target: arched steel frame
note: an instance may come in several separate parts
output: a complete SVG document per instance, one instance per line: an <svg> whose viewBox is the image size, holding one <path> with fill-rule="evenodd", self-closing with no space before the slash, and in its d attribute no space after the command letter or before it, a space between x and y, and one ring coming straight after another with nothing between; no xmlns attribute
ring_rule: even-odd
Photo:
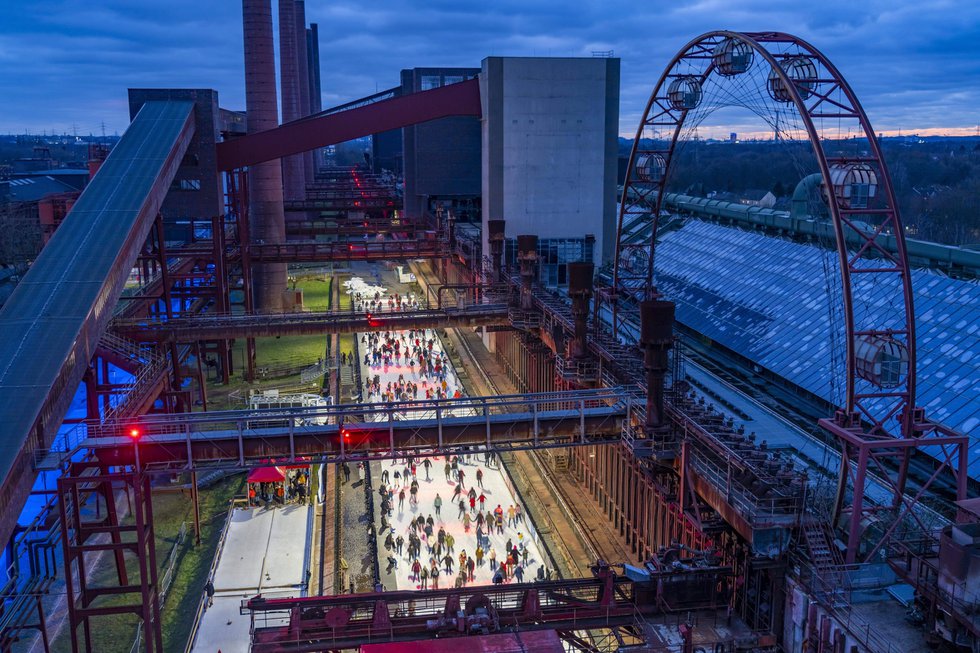
<svg viewBox="0 0 980 653"><path fill-rule="evenodd" d="M859 559L866 518L877 509L863 502L866 476L872 468L891 487L894 519L874 545L863 551L868 558L889 540L902 517L918 519L913 508L938 471L911 497L906 495L906 481L911 450L928 444L940 450L940 469L948 469L956 478L957 498L965 498L967 438L926 420L922 410L915 407L916 357L912 284L903 229L886 164L874 131L854 92L834 65L816 48L795 36L778 32L741 33L715 30L693 39L678 52L662 73L648 101L632 147L620 205L611 293L614 332L619 333L619 313L657 294L654 279L654 253L664 193L676 157L679 138L692 109L673 105L668 94L670 82L687 76L703 85L710 75L718 73L713 51L729 38L744 43L770 70L769 84L781 84L780 97L794 105L813 150L823 182L828 212L834 225L841 280L842 307L846 345L844 400L833 419L820 420L821 425L841 440L842 458L834 521L847 515L847 563ZM908 370L893 387L879 387L859 374L856 348L860 340L899 342L908 352ZM867 208L851 207L834 193L832 169L849 165L870 168L877 178L877 195ZM855 130L866 138L868 151L850 156L828 156L815 121L837 120L837 133ZM892 290L890 319L868 309L855 312L855 299L870 303L869 290L879 278L896 277ZM816 77L794 80L779 63L803 56L816 67ZM664 168L658 180L641 179L636 168L641 155L661 156ZM664 149L643 149L646 128L672 134ZM651 232L642 244L636 243L636 226L645 220ZM883 240L888 236L895 238L891 249ZM845 505L849 488L851 505Z"/></svg>
<svg viewBox="0 0 980 653"><path fill-rule="evenodd" d="M674 107L666 93L672 80L691 76L690 72L678 72L682 64L701 68L699 83L717 72L712 51L728 38L743 42L772 69L795 106L812 145L825 188L833 188L832 165L861 164L870 166L877 173L879 188L877 207L844 208L834 192L825 193L834 227L840 267L846 347L846 387L844 411L863 423L869 436L895 436L886 424L893 419L902 424L900 436L913 436L911 421L905 418L915 404L915 331L912 286L903 230L887 169L875 134L864 111L849 85L829 60L813 46L792 35L777 32L747 33L717 31L704 34L686 44L665 68L648 101L632 147L619 212L613 283L617 304L630 303L654 295L654 254L664 189L668 183L678 143L689 110ZM902 328L856 324L854 306L856 275L869 274L893 273L900 279ZM909 351L908 372L898 387L877 389L859 377L855 352L856 338L898 339ZM866 136L870 152L865 156L831 157L824 152L814 118L853 122ZM649 214L650 228L646 269L640 273L626 269L620 257L635 246L623 242L624 220ZM820 65L818 76L803 93L779 62L803 55ZM641 154L660 155L665 161L664 173L655 183L638 179L636 161ZM647 127L672 132L668 147L658 150L643 150L641 140ZM795 53L772 51L767 45L794 45ZM886 234L895 237L895 252L890 251L881 241ZM860 241L855 251L849 251L848 242ZM874 266L867 265L867 255L877 258ZM865 228L863 222L878 225L871 232Z"/></svg>

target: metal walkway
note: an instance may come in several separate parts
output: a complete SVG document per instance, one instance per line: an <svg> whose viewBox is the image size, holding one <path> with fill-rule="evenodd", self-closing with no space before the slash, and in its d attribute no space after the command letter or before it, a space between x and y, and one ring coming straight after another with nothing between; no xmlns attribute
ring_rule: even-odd
<svg viewBox="0 0 980 653"><path fill-rule="evenodd" d="M0 541L7 542L35 477L30 461L34 450L50 445L110 318L115 305L194 132L193 103L188 101L158 101L146 103L0 312L0 421L4 426L4 436L0 441Z"/></svg>
<svg viewBox="0 0 980 653"><path fill-rule="evenodd" d="M211 467L244 468L265 462L331 462L400 457L410 451L459 452L475 446L500 451L619 442L634 402L620 387L591 390L372 404L351 404L325 407L155 415L90 425L77 431L77 442L70 435L37 464L42 468L58 466L78 450L92 450L102 465L137 465L145 469L173 470Z"/></svg>
<svg viewBox="0 0 980 653"><path fill-rule="evenodd" d="M289 335L311 335L376 331L509 325L507 305L479 304L462 308L422 309L410 311L376 311L369 314L341 310L321 312L221 315L207 314L176 318L168 321L148 320L117 320L112 323L112 331L136 342L183 342L250 337L263 337Z"/></svg>

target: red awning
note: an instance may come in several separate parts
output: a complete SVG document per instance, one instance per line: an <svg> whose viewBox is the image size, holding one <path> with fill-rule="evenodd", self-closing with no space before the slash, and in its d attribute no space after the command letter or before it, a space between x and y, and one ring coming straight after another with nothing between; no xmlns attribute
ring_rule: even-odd
<svg viewBox="0 0 980 653"><path fill-rule="evenodd" d="M269 482L280 482L285 480L285 474L281 468L277 467L261 467L252 470L249 474L248 479L248 483Z"/></svg>

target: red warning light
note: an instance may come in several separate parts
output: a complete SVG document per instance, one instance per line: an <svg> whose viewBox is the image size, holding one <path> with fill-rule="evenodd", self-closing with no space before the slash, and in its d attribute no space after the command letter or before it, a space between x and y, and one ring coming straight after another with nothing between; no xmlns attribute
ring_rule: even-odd
<svg viewBox="0 0 980 653"><path fill-rule="evenodd" d="M133 439L134 440L138 440L140 437L141 433L139 429L137 428L132 428L129 432L129 437Z"/></svg>

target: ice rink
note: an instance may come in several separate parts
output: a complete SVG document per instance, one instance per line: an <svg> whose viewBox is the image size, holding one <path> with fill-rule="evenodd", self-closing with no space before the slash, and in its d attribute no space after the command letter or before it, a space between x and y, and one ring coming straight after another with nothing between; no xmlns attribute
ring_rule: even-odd
<svg viewBox="0 0 980 653"><path fill-rule="evenodd" d="M392 511L389 517L394 538L400 535L405 539L401 554L386 549L384 543L387 533L381 531L381 498L375 490L374 498L380 570L386 589L422 589L421 582L413 576L408 550L409 522L420 515L433 517L434 524L431 544L435 544L440 527L454 538L452 574L446 574L444 562L439 561L439 588L455 587L461 552L473 558L477 547L475 521L466 529L460 516L459 497L453 501L456 480L447 480L445 472L446 456L432 457L428 477L420 459L415 472L419 486L417 506L410 503L409 480L395 480L394 472L404 473L405 460L372 463L372 481L375 488L380 487L383 471L388 472ZM446 398L465 393L437 334L432 330L419 330L414 333L398 331L379 334L379 344L395 340L399 343L398 355L389 355L388 360L375 364L370 334L357 334L357 354L364 402L383 403L390 383L398 401L398 382L417 384L419 393L411 399L425 401L427 390L434 393L436 388L442 389L441 379L421 376L417 361L411 366L406 353L411 351L417 339L424 350L429 351L428 340L432 340L431 359L439 361L444 369ZM528 547L527 565L521 564L524 582L534 580L544 560L538 547L536 534L526 517L526 508L521 507L525 517L520 523L508 524L508 508L518 503L497 460L489 468L481 451L459 461L459 468L463 471L465 488L462 497L471 518L477 514L470 510L467 493L471 486L485 496L484 514L500 505L504 513L503 532L484 527L484 560L475 569L472 585L490 584L494 575L489 562L489 551L494 550L498 563L506 559L505 547L508 540L520 548ZM389 291L383 286L365 286L359 279L347 287L371 297L376 291L384 303ZM429 540L423 531L418 531L421 542L420 564L430 566ZM396 420L430 416L426 410L395 413ZM443 502L440 515L436 515L434 503L438 493ZM376 390L369 393L365 385L376 378L378 382ZM404 488L406 496L403 505L399 508L399 493ZM390 554L397 562L390 572L387 558ZM483 472L482 489L477 483L477 469ZM514 582L514 574L510 573L506 582Z"/></svg>
<svg viewBox="0 0 980 653"><path fill-rule="evenodd" d="M215 594L213 604L202 615L192 651L200 653L248 653L250 640L251 617L239 614L241 601L260 593L268 597L301 596L305 589L310 508L306 505L289 504L284 507L237 509L233 512L214 576Z"/></svg>
<svg viewBox="0 0 980 653"><path fill-rule="evenodd" d="M465 551L468 556L474 556L477 547L475 522L466 530L460 517L459 498L453 500L456 481L446 481L445 470L446 457L440 456L429 458L432 463L427 480L424 465L417 464L416 475L419 484L418 505L411 504L408 489L410 482L395 482L394 473L404 474L404 461L382 461L379 468L388 471L393 493L392 513L389 519L396 537L400 534L405 540L401 555L386 550L384 544L385 534L379 532L380 559L382 572L388 567L386 557L391 554L398 562L390 573L398 589L421 589L421 583L412 577L412 560L407 556L409 522L419 516L433 516L434 526L431 540L422 532L418 533L422 541L420 561L424 566L429 563L428 545L436 543L438 531L442 528L455 539L452 574L446 575L444 565L440 563L439 588L454 587L459 568L459 554ZM503 474L496 465L488 468L484 463L484 453L470 454L467 461L460 460L459 468L464 472L465 489L462 496L465 500L466 510L473 517L466 494L471 486L486 497L485 510L493 511L499 503L504 512L503 532L498 534L496 528L487 531L485 538L489 538L489 547L484 539L485 556L483 564L475 568L475 579L467 585L491 584L493 572L488 561L491 548L495 551L498 562L505 558L504 550L508 539L519 546L519 534L523 534L523 545L528 548L527 566L522 565L524 582L534 580L543 561L532 529L526 518L520 523L508 526L507 509L518 502L510 490ZM437 493L442 499L441 515L436 515L434 504ZM476 473L479 468L483 471L483 488L476 484ZM399 507L399 492L404 487L406 491L405 503ZM376 515L379 525L381 514L379 508ZM380 484L380 477L375 477L375 486ZM515 582L512 574L508 582ZM428 587L433 587L430 579Z"/></svg>

